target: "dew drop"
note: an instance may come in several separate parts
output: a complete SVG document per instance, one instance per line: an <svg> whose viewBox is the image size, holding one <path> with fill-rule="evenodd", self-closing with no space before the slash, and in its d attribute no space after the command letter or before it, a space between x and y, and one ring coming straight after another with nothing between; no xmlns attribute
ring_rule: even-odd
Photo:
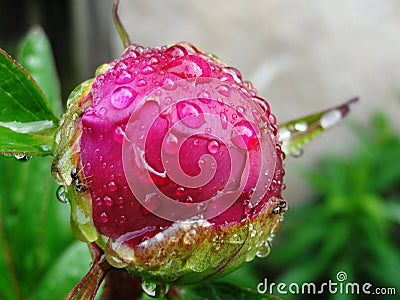
<svg viewBox="0 0 400 300"><path fill-rule="evenodd" d="M109 207L113 205L113 201L112 200L109 196L105 196L103 199L105 205Z"/></svg>
<svg viewBox="0 0 400 300"><path fill-rule="evenodd" d="M147 214L156 210L160 205L160 200L157 196L156 193L152 193L147 195L146 195L144 200L146 211L147 209Z"/></svg>
<svg viewBox="0 0 400 300"><path fill-rule="evenodd" d="M119 219L119 223L122 224L126 222L126 216L125 215L121 215Z"/></svg>
<svg viewBox="0 0 400 300"><path fill-rule="evenodd" d="M125 202L125 199L121 196L119 196L116 201L116 204L121 205Z"/></svg>
<svg viewBox="0 0 400 300"><path fill-rule="evenodd" d="M216 88L217 92L226 97L229 97L231 91L229 86L225 84L221 84L223 85L220 85Z"/></svg>
<svg viewBox="0 0 400 300"><path fill-rule="evenodd" d="M175 193L177 197L181 197L185 195L185 188L183 187L178 187L175 192Z"/></svg>
<svg viewBox="0 0 400 300"><path fill-rule="evenodd" d="M296 123L294 126L295 130L298 131L304 132L305 131L308 129L308 126L306 122L299 122L301 123Z"/></svg>
<svg viewBox="0 0 400 300"><path fill-rule="evenodd" d="M164 100L164 104L166 105L170 105L172 102L172 98L170 97L166 97Z"/></svg>
<svg viewBox="0 0 400 300"><path fill-rule="evenodd" d="M95 201L95 205L98 206L102 206L103 204L102 199L100 197L96 197Z"/></svg>
<svg viewBox="0 0 400 300"><path fill-rule="evenodd" d="M220 115L220 117L221 125L223 129L227 129L228 120L226 119L228 119L226 114L225 112L221 112Z"/></svg>
<svg viewBox="0 0 400 300"><path fill-rule="evenodd" d="M231 67L225 67L224 66L223 71L232 77L233 81L237 83L241 83L242 81L242 76L240 72L240 71L235 68Z"/></svg>
<svg viewBox="0 0 400 300"><path fill-rule="evenodd" d="M183 239L184 244L189 245L187 246L194 244L196 241L196 237L197 233L195 229L190 229L185 235Z"/></svg>
<svg viewBox="0 0 400 300"><path fill-rule="evenodd" d="M146 85L146 81L143 79L139 79L141 80L138 80L136 84L137 84L138 87L142 87Z"/></svg>
<svg viewBox="0 0 400 300"><path fill-rule="evenodd" d="M159 62L159 60L155 57L151 57L147 60L146 64L147 62L147 65L151 66L152 65L158 64Z"/></svg>
<svg viewBox="0 0 400 300"><path fill-rule="evenodd" d="M167 292L168 290L166 285L164 284L158 284L153 282L149 282L144 280L142 282L142 289L145 294L150 297L154 298L158 298L164 296Z"/></svg>
<svg viewBox="0 0 400 300"><path fill-rule="evenodd" d="M109 220L108 216L107 216L106 212L102 212L100 215L100 219L103 223L107 223Z"/></svg>
<svg viewBox="0 0 400 300"><path fill-rule="evenodd" d="M135 77L134 74L133 74L126 70L121 71L116 77L115 82L118 84L126 84L134 80Z"/></svg>
<svg viewBox="0 0 400 300"><path fill-rule="evenodd" d="M188 54L186 49L183 47L179 45L174 45L170 47L166 50L166 53L170 55L175 58L178 58L184 56Z"/></svg>
<svg viewBox="0 0 400 300"><path fill-rule="evenodd" d="M67 197L67 193L65 187L66 186L61 185L57 188L56 193L57 199L62 203L67 203L69 202Z"/></svg>
<svg viewBox="0 0 400 300"><path fill-rule="evenodd" d="M219 151L220 147L220 145L218 141L216 140L212 140L208 142L208 151L213 154L217 153Z"/></svg>
<svg viewBox="0 0 400 300"><path fill-rule="evenodd" d="M268 256L271 250L271 247L269 242L267 241L265 242L264 242L258 250L256 254L256 256L260 258L264 258L264 257Z"/></svg>
<svg viewBox="0 0 400 300"><path fill-rule="evenodd" d="M97 113L99 117L104 117L106 114L107 113L107 109L105 107L101 107L98 111Z"/></svg>
<svg viewBox="0 0 400 300"><path fill-rule="evenodd" d="M211 73L211 68L207 61L198 56L192 55L186 55L184 56L172 61L163 68L164 71L167 71L178 76L182 78L210 77Z"/></svg>
<svg viewBox="0 0 400 300"><path fill-rule="evenodd" d="M258 140L257 135L251 123L245 120L242 120L234 125L235 130L232 138L232 142L237 146L242 149L249 149L257 145L258 144Z"/></svg>
<svg viewBox="0 0 400 300"><path fill-rule="evenodd" d="M321 117L320 122L322 128L327 129L331 127L332 127L338 123L343 119L343 115L341 111L339 109L335 109L326 113Z"/></svg>
<svg viewBox="0 0 400 300"><path fill-rule="evenodd" d="M243 238L238 234L236 233L232 235L229 240L229 243L234 244L242 244L244 242Z"/></svg>
<svg viewBox="0 0 400 300"><path fill-rule="evenodd" d="M304 152L303 148L300 148L296 149L290 152L290 155L295 158L297 158L301 157L304 153Z"/></svg>
<svg viewBox="0 0 400 300"><path fill-rule="evenodd" d="M183 123L192 128L197 128L204 124L205 120L203 112L199 106L197 104L189 102L185 100L180 102L179 102L176 107L177 107L177 111L179 119L181 119Z"/></svg>
<svg viewBox="0 0 400 300"><path fill-rule="evenodd" d="M125 136L125 133L121 126L118 126L115 130L113 134L113 137L116 142L120 144L122 144Z"/></svg>
<svg viewBox="0 0 400 300"><path fill-rule="evenodd" d="M177 88L176 84L172 79L167 77L168 78L166 78L162 81L162 85L164 89L169 90L173 90Z"/></svg>
<svg viewBox="0 0 400 300"><path fill-rule="evenodd" d="M211 101L210 94L208 92L202 91L204 92L200 92L197 96L198 99L202 102L206 104L209 104Z"/></svg>
<svg viewBox="0 0 400 300"><path fill-rule="evenodd" d="M207 203L205 202L201 202L197 204L197 210L201 212L202 211L204 211L207 207Z"/></svg>
<svg viewBox="0 0 400 300"><path fill-rule="evenodd" d="M137 94L132 88L128 87L122 87L115 89L111 96L111 103L115 109L123 109L129 106L133 101L137 95Z"/></svg>
<svg viewBox="0 0 400 300"><path fill-rule="evenodd" d="M238 106L236 109L237 113L239 117L243 117L243 116L245 113L245 108L242 106Z"/></svg>
<svg viewBox="0 0 400 300"><path fill-rule="evenodd" d="M141 74L146 75L147 75L151 74L155 72L155 69L151 66L146 66L141 70Z"/></svg>
<svg viewBox="0 0 400 300"><path fill-rule="evenodd" d="M117 190L117 185L114 181L110 181L108 184L108 190L109 192L113 192Z"/></svg>
<svg viewBox="0 0 400 300"><path fill-rule="evenodd" d="M30 155L22 154L16 154L15 153L14 158L20 162L25 162L31 159L31 156Z"/></svg>
<svg viewBox="0 0 400 300"><path fill-rule="evenodd" d="M163 145L163 148L166 153L172 155L176 154L178 152L179 148L178 142L179 142L177 137L171 133L169 133L167 137L166 136L165 141Z"/></svg>

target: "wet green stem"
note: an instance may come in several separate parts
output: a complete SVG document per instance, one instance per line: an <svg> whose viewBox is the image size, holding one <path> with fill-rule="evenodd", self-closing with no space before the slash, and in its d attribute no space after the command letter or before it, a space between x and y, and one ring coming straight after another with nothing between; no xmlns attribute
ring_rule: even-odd
<svg viewBox="0 0 400 300"><path fill-rule="evenodd" d="M94 243L90 243L89 246L93 261L92 266L88 273L85 276L74 288L70 293L66 299L67 300L93 300L101 283L108 272L112 267L108 263L105 258L105 256L101 249Z"/></svg>

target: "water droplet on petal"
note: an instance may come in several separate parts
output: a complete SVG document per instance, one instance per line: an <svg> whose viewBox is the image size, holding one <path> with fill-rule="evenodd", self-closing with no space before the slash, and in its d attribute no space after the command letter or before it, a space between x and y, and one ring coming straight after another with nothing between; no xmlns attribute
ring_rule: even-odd
<svg viewBox="0 0 400 300"><path fill-rule="evenodd" d="M124 70L116 76L115 82L118 84L126 84L134 80L135 76L131 73L128 71Z"/></svg>
<svg viewBox="0 0 400 300"><path fill-rule="evenodd" d="M208 206L206 202L201 202L197 204L197 210L200 212L204 211L207 207Z"/></svg>
<svg viewBox="0 0 400 300"><path fill-rule="evenodd" d="M237 113L239 117L243 117L243 116L245 113L245 108L242 106L238 106L236 109Z"/></svg>
<svg viewBox="0 0 400 300"><path fill-rule="evenodd" d="M242 76L240 72L240 71L233 67L224 67L223 70L226 74L227 73L229 79L227 80L233 83L241 83L242 81Z"/></svg>
<svg viewBox="0 0 400 300"><path fill-rule="evenodd" d="M108 110L104 107L101 107L97 112L98 116L100 117L104 117L106 115L107 111Z"/></svg>
<svg viewBox="0 0 400 300"><path fill-rule="evenodd" d="M144 201L145 207L145 211L143 211L144 214L148 214L156 210L160 205L160 199L158 198L156 193L152 193L147 195L146 194Z"/></svg>
<svg viewBox="0 0 400 300"><path fill-rule="evenodd" d="M117 198L116 203L118 205L122 205L125 201L125 199L121 196Z"/></svg>
<svg viewBox="0 0 400 300"><path fill-rule="evenodd" d="M208 151L213 154L217 153L219 151L220 147L220 145L218 141L216 140L212 140L208 142Z"/></svg>
<svg viewBox="0 0 400 300"><path fill-rule="evenodd" d="M229 97L230 96L231 90L229 86L225 84L220 84L222 85L219 85L216 89L220 94L226 97Z"/></svg>
<svg viewBox="0 0 400 300"><path fill-rule="evenodd" d="M167 71L178 76L182 78L208 77L211 75L211 70L210 66L207 61L198 56L192 55L186 55L170 62L162 70Z"/></svg>
<svg viewBox="0 0 400 300"><path fill-rule="evenodd" d="M177 197L181 197L185 195L185 191L184 187L178 187L175 192L175 193Z"/></svg>
<svg viewBox="0 0 400 300"><path fill-rule="evenodd" d="M146 81L143 79L139 79L141 80L138 80L136 84L137 84L138 87L142 87L146 85Z"/></svg>
<svg viewBox="0 0 400 300"><path fill-rule="evenodd" d="M162 81L162 85L164 89L169 90L173 90L177 88L176 84L172 79L167 77L168 78L166 78Z"/></svg>
<svg viewBox="0 0 400 300"><path fill-rule="evenodd" d="M146 75L147 75L151 74L155 72L155 69L151 66L146 66L141 70L141 74Z"/></svg>
<svg viewBox="0 0 400 300"><path fill-rule="evenodd" d="M251 123L245 120L242 120L234 125L235 130L233 134L232 141L235 145L242 149L250 149L258 144L258 138L253 126L252 127Z"/></svg>
<svg viewBox="0 0 400 300"><path fill-rule="evenodd" d="M223 129L227 129L228 119L228 118L225 112L221 112L220 115L221 125Z"/></svg>
<svg viewBox="0 0 400 300"><path fill-rule="evenodd" d="M113 201L112 200L109 196L105 196L103 199L105 205L110 207L111 206L113 205Z"/></svg>
<svg viewBox="0 0 400 300"><path fill-rule="evenodd" d="M177 137L171 133L169 133L165 139L165 141L163 145L163 148L166 153L172 155L176 154L178 152L179 148L178 142L179 142Z"/></svg>
<svg viewBox="0 0 400 300"><path fill-rule="evenodd" d="M205 120L203 112L200 107L196 104L185 100L186 101L182 101L177 104L177 111L179 119L181 119L183 123L192 128L197 128L204 124Z"/></svg>
<svg viewBox="0 0 400 300"><path fill-rule="evenodd" d="M108 190L109 192L113 192L117 190L117 185L114 181L110 181L108 184Z"/></svg>
<svg viewBox="0 0 400 300"><path fill-rule="evenodd" d="M200 92L197 96L198 99L202 102L206 104L209 104L211 101L210 94L208 92L202 91L204 92Z"/></svg>
<svg viewBox="0 0 400 300"><path fill-rule="evenodd" d="M115 89L111 96L111 103L115 109L123 109L127 107L132 103L135 98L137 94L132 88L128 87L122 87Z"/></svg>
<svg viewBox="0 0 400 300"><path fill-rule="evenodd" d="M100 215L100 219L103 223L107 223L109 220L108 216L107 216L106 212L102 212Z"/></svg>
<svg viewBox="0 0 400 300"><path fill-rule="evenodd" d="M184 56L188 54L187 50L183 47L179 45L173 45L166 50L166 54L170 55L175 58L178 58Z"/></svg>
<svg viewBox="0 0 400 300"><path fill-rule="evenodd" d="M155 57L151 57L147 60L146 64L150 66L150 65L154 65L159 63L159 60Z"/></svg>
<svg viewBox="0 0 400 300"><path fill-rule="evenodd" d="M125 136L125 133L121 126L118 126L115 130L113 134L113 137L116 142L122 144Z"/></svg>

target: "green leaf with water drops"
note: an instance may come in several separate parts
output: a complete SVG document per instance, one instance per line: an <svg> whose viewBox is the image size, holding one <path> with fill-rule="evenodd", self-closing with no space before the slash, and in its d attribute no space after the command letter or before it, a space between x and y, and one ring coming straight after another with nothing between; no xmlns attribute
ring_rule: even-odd
<svg viewBox="0 0 400 300"><path fill-rule="evenodd" d="M83 249L75 245L75 239L71 231L69 221L69 206L58 202L55 196L57 187L50 173L51 157L33 157L30 161L22 163L13 158L0 157L0 171L2 175L0 185L0 299L64 299L72 287L80 280L87 270L91 261L88 251L85 257ZM52 280L63 284L51 285ZM38 297L47 292L48 297ZM57 270L62 270L56 277ZM75 252L77 261L73 259ZM85 249L86 244L81 243Z"/></svg>
<svg viewBox="0 0 400 300"><path fill-rule="evenodd" d="M173 288L174 290L171 296L167 299L180 300L247 300L279 300L280 298L272 295L262 294L256 291L250 289L244 288L236 284L227 282L211 282L213 283L195 285L181 286Z"/></svg>
<svg viewBox="0 0 400 300"><path fill-rule="evenodd" d="M22 153L26 154L49 155L53 152L54 135L58 125L58 121L43 93L34 80L15 60L4 51L0 49L0 137L0 154L18 154Z"/></svg>
<svg viewBox="0 0 400 300"><path fill-rule="evenodd" d="M60 85L57 73L54 59L50 43L45 33L41 27L35 26L24 38L20 45L19 58L19 62L30 74L36 81L46 96L52 108L56 115L60 116L62 112L62 107Z"/></svg>
<svg viewBox="0 0 400 300"><path fill-rule="evenodd" d="M358 98L354 98L341 105L304 117L279 125L279 136L282 143L282 149L285 154L300 155L302 151L302 147L307 143L323 133L330 128L338 124L349 113L351 109L358 100Z"/></svg>

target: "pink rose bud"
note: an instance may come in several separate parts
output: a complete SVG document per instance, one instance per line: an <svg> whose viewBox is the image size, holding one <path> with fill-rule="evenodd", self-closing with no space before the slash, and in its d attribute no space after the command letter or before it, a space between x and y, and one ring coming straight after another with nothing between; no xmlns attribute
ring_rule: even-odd
<svg viewBox="0 0 400 300"><path fill-rule="evenodd" d="M64 187L64 196L70 201L72 226L77 237L86 242L95 242L105 253L107 261L116 268L123 268L150 281L162 283L187 284L217 277L230 272L257 256L262 257L268 255L271 241L288 207L281 197L283 172L282 164L284 155L277 137L278 126L267 102L258 96L250 82L243 81L239 70L227 66L214 56L204 53L186 42L167 47L149 48L133 45L127 48L121 58L101 67L94 79L84 83L72 93L56 139L57 147L53 168L54 175Z"/></svg>

